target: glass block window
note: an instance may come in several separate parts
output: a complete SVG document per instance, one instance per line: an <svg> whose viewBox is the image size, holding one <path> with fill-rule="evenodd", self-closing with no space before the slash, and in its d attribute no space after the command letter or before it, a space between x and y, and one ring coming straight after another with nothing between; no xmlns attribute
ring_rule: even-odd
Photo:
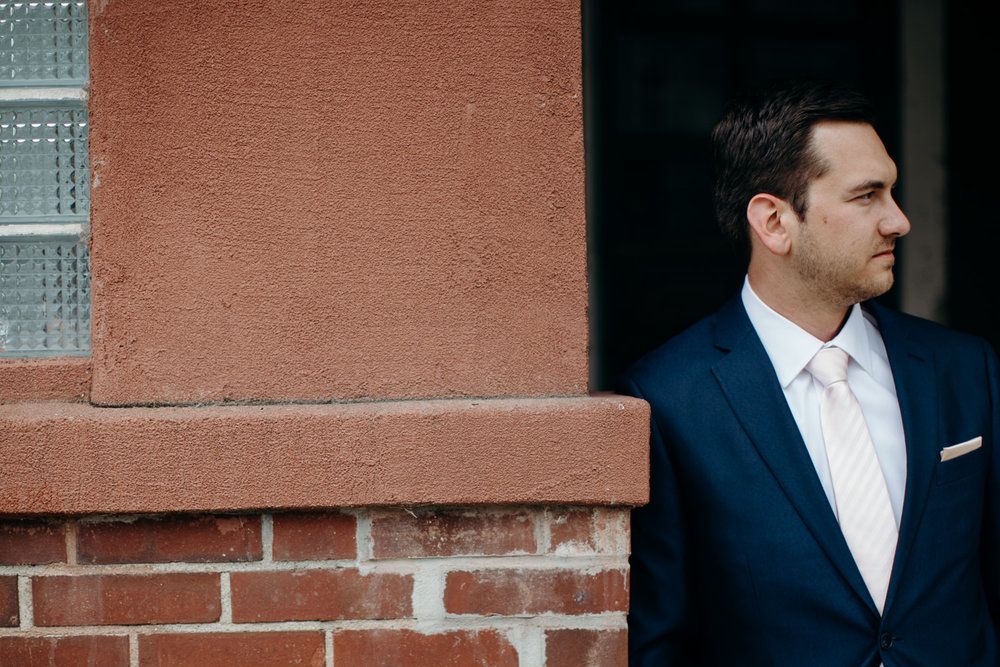
<svg viewBox="0 0 1000 667"><path fill-rule="evenodd" d="M0 0L0 357L87 355L90 351L90 301L88 247L89 229L89 185L87 87L88 78L86 2L8 2Z"/></svg>
<svg viewBox="0 0 1000 667"><path fill-rule="evenodd" d="M25 1L21 2L0 2L0 84L31 85L52 85L56 83L83 85L89 78L87 8L85 1L70 1L54 2Z"/></svg>
<svg viewBox="0 0 1000 667"><path fill-rule="evenodd" d="M10 356L24 356L28 352L37 355L73 354L90 349L90 306L88 256L86 244L77 236L60 237L51 236L22 239L0 238L0 340L7 351L18 353Z"/></svg>
<svg viewBox="0 0 1000 667"><path fill-rule="evenodd" d="M83 107L58 108L42 107L0 108L0 150L4 151L0 163L0 219L27 218L33 221L51 216L85 217L89 212L89 183L85 176L88 172L87 131L87 110Z"/></svg>

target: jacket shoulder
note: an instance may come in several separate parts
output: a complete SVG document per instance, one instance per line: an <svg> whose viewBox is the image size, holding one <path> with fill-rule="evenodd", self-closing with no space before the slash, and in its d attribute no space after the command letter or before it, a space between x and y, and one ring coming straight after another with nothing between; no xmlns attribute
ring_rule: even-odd
<svg viewBox="0 0 1000 667"><path fill-rule="evenodd" d="M676 387L704 377L723 353L714 344L718 313L698 322L645 355L625 371L617 382L616 391L625 395L642 396L652 388L666 385Z"/></svg>
<svg viewBox="0 0 1000 667"><path fill-rule="evenodd" d="M939 323L909 314L873 304L864 304L875 316L884 339L889 346L897 337L926 346L933 351L936 356L943 360L955 360L965 357L971 357L982 359L983 353L992 354L992 348L985 339L949 328Z"/></svg>

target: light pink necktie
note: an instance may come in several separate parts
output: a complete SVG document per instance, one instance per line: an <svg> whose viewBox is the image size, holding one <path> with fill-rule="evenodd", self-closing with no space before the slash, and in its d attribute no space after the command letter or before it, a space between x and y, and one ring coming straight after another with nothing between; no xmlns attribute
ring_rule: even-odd
<svg viewBox="0 0 1000 667"><path fill-rule="evenodd" d="M828 347L820 350L805 368L824 386L820 413L822 430L833 483L835 504L841 529L867 587L880 613L883 609L890 578L898 532L884 476L859 403L847 383L848 354L840 348Z"/></svg>

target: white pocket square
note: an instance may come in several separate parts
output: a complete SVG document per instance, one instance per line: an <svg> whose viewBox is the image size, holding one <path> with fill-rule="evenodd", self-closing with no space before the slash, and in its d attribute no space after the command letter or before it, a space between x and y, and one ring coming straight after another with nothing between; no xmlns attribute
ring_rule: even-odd
<svg viewBox="0 0 1000 667"><path fill-rule="evenodd" d="M956 458L982 447L982 437L980 436L958 444L942 448L940 453L942 462Z"/></svg>

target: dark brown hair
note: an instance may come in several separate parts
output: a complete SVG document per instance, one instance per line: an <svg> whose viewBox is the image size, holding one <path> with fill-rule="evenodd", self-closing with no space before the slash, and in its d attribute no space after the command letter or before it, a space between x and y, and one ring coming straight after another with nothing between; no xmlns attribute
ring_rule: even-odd
<svg viewBox="0 0 1000 667"><path fill-rule="evenodd" d="M798 81L790 81L771 84L754 90L734 101L713 131L715 179L714 199L717 218L724 233L739 246L749 251L747 206L751 198L760 193L767 193L788 201L800 219L804 217L808 206L807 195L809 182L823 174L827 168L811 148L811 127L822 121L847 121L873 124L873 110L869 101L858 92L829 83Z"/></svg>

